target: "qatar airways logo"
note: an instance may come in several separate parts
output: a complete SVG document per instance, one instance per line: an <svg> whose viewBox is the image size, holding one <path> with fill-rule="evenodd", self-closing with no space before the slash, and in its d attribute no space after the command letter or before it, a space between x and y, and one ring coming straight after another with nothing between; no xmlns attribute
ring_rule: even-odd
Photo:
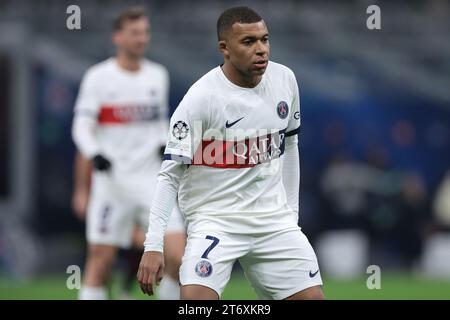
<svg viewBox="0 0 450 320"><path fill-rule="evenodd" d="M157 106L139 105L102 105L99 115L98 120L100 124L124 124L132 122L152 121L160 119L160 111Z"/></svg>
<svg viewBox="0 0 450 320"><path fill-rule="evenodd" d="M134 106L124 106L118 107L113 109L113 114L115 118L125 121L140 121L151 120L159 116L157 107L153 107L144 105L136 105Z"/></svg>
<svg viewBox="0 0 450 320"><path fill-rule="evenodd" d="M238 162L245 163L252 165L269 162L273 159L278 158L284 150L284 132L279 131L272 133L267 133L267 130L260 130L256 138L247 138L242 141L238 141L231 147L232 154L237 158Z"/></svg>
<svg viewBox="0 0 450 320"><path fill-rule="evenodd" d="M201 122L195 122L193 128L189 127L183 122L190 134L186 137L180 140L178 136L172 133L172 138L168 144L168 148L174 150L170 155L170 159L193 165L200 165L221 168L244 168L269 163L273 160L278 158L284 153L285 145L285 130L275 129L271 130L267 129L209 129L203 133ZM195 150L192 157L188 156L190 150Z"/></svg>

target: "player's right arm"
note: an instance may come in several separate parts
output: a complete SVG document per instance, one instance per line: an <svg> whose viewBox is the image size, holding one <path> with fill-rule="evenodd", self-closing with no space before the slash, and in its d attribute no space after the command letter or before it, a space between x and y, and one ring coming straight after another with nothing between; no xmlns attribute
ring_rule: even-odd
<svg viewBox="0 0 450 320"><path fill-rule="evenodd" d="M154 292L153 285L159 285L164 273L163 243L165 231L172 212L175 205L180 181L188 165L172 160L164 160L159 173L158 178L155 195L150 210L148 231L146 235L146 239L144 243L145 251L142 257L137 275L141 288L144 294L152 295Z"/></svg>
<svg viewBox="0 0 450 320"><path fill-rule="evenodd" d="M100 170L108 170L111 166L111 162L102 155L96 137L95 133L98 121L97 120L100 107L100 102L98 98L97 87L97 82L94 73L90 70L86 72L81 83L79 92L75 106L73 123L72 128L72 137L78 149L84 157L91 160L95 169Z"/></svg>
<svg viewBox="0 0 450 320"><path fill-rule="evenodd" d="M165 231L173 209L175 205L180 182L188 167L192 162L193 156L198 145L199 141L194 141L195 136L201 136L201 132L194 135L194 128L201 127L207 119L206 112L208 108L207 103L204 98L198 98L192 92L188 92L173 115L170 122L169 131L163 162L158 177L155 195L150 209L148 230L144 244L145 250L139 268L137 276L139 282L142 290L145 294L152 295L154 292L154 284L158 285L162 278L164 271L164 266L163 247Z"/></svg>

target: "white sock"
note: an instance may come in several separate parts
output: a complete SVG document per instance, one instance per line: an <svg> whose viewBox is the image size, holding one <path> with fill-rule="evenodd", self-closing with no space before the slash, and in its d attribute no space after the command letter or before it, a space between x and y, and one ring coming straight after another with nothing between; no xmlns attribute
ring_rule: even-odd
<svg viewBox="0 0 450 320"><path fill-rule="evenodd" d="M107 290L103 287L96 287L82 286L79 292L78 300L106 300L108 299Z"/></svg>
<svg viewBox="0 0 450 320"><path fill-rule="evenodd" d="M159 299L162 300L180 300L180 287L177 281L167 275L163 277L159 286Z"/></svg>

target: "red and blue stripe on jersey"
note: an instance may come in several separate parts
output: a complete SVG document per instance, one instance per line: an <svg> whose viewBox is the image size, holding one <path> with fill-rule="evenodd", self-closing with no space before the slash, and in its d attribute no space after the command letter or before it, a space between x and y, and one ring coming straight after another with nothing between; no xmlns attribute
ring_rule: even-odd
<svg viewBox="0 0 450 320"><path fill-rule="evenodd" d="M286 133L286 128L275 133L249 138L240 141L232 140L218 140L214 139L202 140L199 146L196 150L192 159L175 154L164 154L164 160L174 160L185 164L201 166L205 166L228 169L233 168L250 168L260 164L269 162L274 159L281 157L284 153L285 149L285 138L297 134L301 127Z"/></svg>
<svg viewBox="0 0 450 320"><path fill-rule="evenodd" d="M159 108L155 106L145 105L116 105L106 104L102 105L98 114L98 122L100 125L119 124L124 124L138 122L152 121L159 120L161 116Z"/></svg>

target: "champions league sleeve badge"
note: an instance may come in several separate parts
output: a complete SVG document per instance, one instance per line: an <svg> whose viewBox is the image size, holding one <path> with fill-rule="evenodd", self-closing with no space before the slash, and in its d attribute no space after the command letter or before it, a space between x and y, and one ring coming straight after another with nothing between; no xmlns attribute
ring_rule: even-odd
<svg viewBox="0 0 450 320"><path fill-rule="evenodd" d="M181 140L185 139L187 136L189 131L189 127L188 124L183 121L178 121L173 125L172 134L176 139Z"/></svg>
<svg viewBox="0 0 450 320"><path fill-rule="evenodd" d="M277 105L277 112L278 116L282 119L284 119L288 116L289 110L288 104L284 101L280 101Z"/></svg>
<svg viewBox="0 0 450 320"><path fill-rule="evenodd" d="M196 264L195 269L195 271L198 276L203 278L206 277L210 276L212 274L213 268L211 264L208 260L201 260Z"/></svg>

